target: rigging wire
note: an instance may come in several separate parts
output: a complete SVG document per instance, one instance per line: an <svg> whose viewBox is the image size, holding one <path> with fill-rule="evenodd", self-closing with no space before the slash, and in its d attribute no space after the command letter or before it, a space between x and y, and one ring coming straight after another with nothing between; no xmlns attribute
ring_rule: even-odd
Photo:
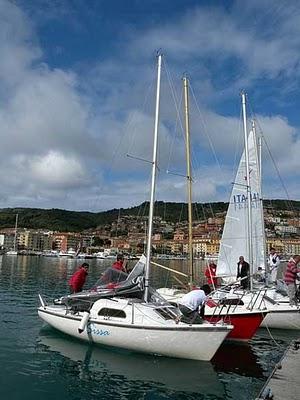
<svg viewBox="0 0 300 400"><path fill-rule="evenodd" d="M151 81L149 84L145 94L143 103L142 104L141 110L146 110L146 105L151 102L150 101L150 95L153 91L155 86L155 81L154 74L153 72ZM134 147L134 142L135 144L137 133L137 129L135 125L130 141L127 148L127 154L131 154L132 151ZM128 130L132 122L137 114L137 110L133 112L130 119L126 125L125 132Z"/></svg>
<svg viewBox="0 0 300 400"><path fill-rule="evenodd" d="M180 100L181 101L178 101L178 97L175 90L171 74L167 65L166 60L164 60L165 67L166 73L168 80L169 86L171 90L171 93L173 100L176 112L176 128L175 132L180 133L181 131L181 135L186 146L186 138L184 134L183 122L182 121L180 110L183 100L183 96L181 93ZM184 209L184 204L182 204L180 213L179 218L179 222L181 221ZM170 156L168 162L168 170L169 168L172 155L170 152ZM177 129L179 125L180 129ZM177 137L180 137L179 133ZM171 149L173 152L173 147ZM183 175L186 176L186 174Z"/></svg>
<svg viewBox="0 0 300 400"><path fill-rule="evenodd" d="M273 156L269 145L264 134L261 126L260 123L253 110L251 103L249 103L250 110L252 115L256 122L259 129L259 133L261 136L264 142L269 156L272 162L281 184L286 196L286 202L287 208L289 208L293 211L295 211L289 194L287 188L284 183L283 179L281 175L277 164Z"/></svg>
<svg viewBox="0 0 300 400"><path fill-rule="evenodd" d="M120 156L125 157L134 146L134 141L137 135L137 130L136 128L131 131L130 132L130 128L133 124L134 119L135 120L137 115L137 111L133 111L129 116L125 125L124 129L121 130L121 134L111 157L106 166L107 171L106 174L109 177L110 174L112 174L113 168L116 164L117 157ZM155 73L152 74L152 79L147 88L142 105L142 109L145 110L146 106L149 101L150 94L153 89L155 78L154 80ZM103 195L107 179L98 186L98 193L100 193L95 200L95 209L98 203L100 202L104 195ZM145 187L144 194L146 200L147 197L147 191ZM121 149L127 147L127 152ZM128 133L132 133L129 137ZM124 143L128 145L124 147ZM154 70L157 67L153 67Z"/></svg>
<svg viewBox="0 0 300 400"><path fill-rule="evenodd" d="M191 85L190 80L189 83L190 91L194 100L195 105L197 110L203 127L203 131L207 139L214 158L216 163L220 170L222 170L221 167L220 163L213 145L212 141L210 137L207 133L207 127L203 116L193 88ZM195 153L193 149L192 152L192 160L193 170L195 171L199 169L200 170L201 168L197 161L198 161L197 156L196 158ZM201 209L202 209L203 219L207 219L206 211L203 203L200 203ZM210 202L208 206L213 219L215 216L211 203ZM198 203L195 203L195 206L198 210Z"/></svg>
<svg viewBox="0 0 300 400"><path fill-rule="evenodd" d="M180 136L180 132L183 139L185 142L185 138L183 124L180 111L182 104L183 100L183 96L181 92L180 101L178 101L178 97L176 94L175 86L174 86L172 77L166 61L167 60L163 59L163 63L165 67L166 74L168 83L171 91L171 94L175 108L176 113L175 126L175 134L178 133L178 139ZM168 172L169 168L173 151L175 141L176 137L174 134L171 148L169 152L169 156L167 166L167 170ZM179 127L180 129L177 128Z"/></svg>
<svg viewBox="0 0 300 400"><path fill-rule="evenodd" d="M220 169L220 170L222 169L220 164L215 150L212 142L209 136L206 131L206 125L198 103L193 89L190 84L190 86L191 92L195 102L196 108L198 112L200 117L200 122L201 120L204 129L203 130L206 137L209 143L209 145L215 159L216 163Z"/></svg>
<svg viewBox="0 0 300 400"><path fill-rule="evenodd" d="M196 106L196 108L200 117L200 122L201 120L204 129L203 130L206 134L206 130L203 116L202 116L200 108L198 103L193 89L189 80L189 86L191 94L192 92L192 97ZM195 152L192 148L191 161L192 159L192 170L195 171L201 170L200 164L198 163L198 159L195 154ZM195 206L194 207L196 208L197 212L196 214L200 215L198 210L199 204L202 210L203 219L207 219L206 211L203 203L199 203L195 202ZM208 135L206 135L207 137L215 159L219 163L217 156L212 143ZM215 217L211 204L209 204L209 208L212 216ZM201 181L201 179L199 176L199 180Z"/></svg>
<svg viewBox="0 0 300 400"><path fill-rule="evenodd" d="M236 145L235 148L234 162L233 166L232 175L232 182L236 181L235 180L236 171L238 170L238 164L240 156L238 153L241 146L241 142L243 137L242 132L242 106L240 106L240 111L238 128L237 135L237 140L235 140Z"/></svg>

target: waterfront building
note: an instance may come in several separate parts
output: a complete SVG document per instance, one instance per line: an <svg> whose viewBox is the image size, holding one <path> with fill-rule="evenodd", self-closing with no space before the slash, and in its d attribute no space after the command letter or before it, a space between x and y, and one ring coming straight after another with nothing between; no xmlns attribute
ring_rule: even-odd
<svg viewBox="0 0 300 400"><path fill-rule="evenodd" d="M67 232L69 233L55 233L53 236L53 250L55 250L59 252L66 253L71 249L78 249L80 242L80 236L79 234L71 233Z"/></svg>
<svg viewBox="0 0 300 400"><path fill-rule="evenodd" d="M275 248L276 252L279 254L284 254L284 246L283 241L282 239L274 238L267 238L266 242L266 246L267 254L271 253L270 252L270 248Z"/></svg>
<svg viewBox="0 0 300 400"><path fill-rule="evenodd" d="M3 250L8 251L14 248L14 244L15 236L14 230L13 232L7 232L4 234L3 249ZM17 234L17 236L16 243L17 243L16 247L18 248L18 242L19 234Z"/></svg>
<svg viewBox="0 0 300 400"><path fill-rule="evenodd" d="M171 245L171 253L176 254L180 254L187 253L187 242L185 241L180 241L182 242L176 241L178 242L173 241Z"/></svg>
<svg viewBox="0 0 300 400"><path fill-rule="evenodd" d="M219 252L220 244L220 240L218 239L210 239L207 244L207 254L218 254Z"/></svg>
<svg viewBox="0 0 300 400"><path fill-rule="evenodd" d="M290 255L300 254L300 240L298 239L286 239L284 240L283 241L283 254Z"/></svg>
<svg viewBox="0 0 300 400"><path fill-rule="evenodd" d="M185 234L183 230L176 230L174 234L173 239L175 241L183 241L185 238Z"/></svg>
<svg viewBox="0 0 300 400"><path fill-rule="evenodd" d="M294 226L288 225L275 225L274 229L276 233L281 234L294 234L294 235L298 233L299 232L299 228Z"/></svg>

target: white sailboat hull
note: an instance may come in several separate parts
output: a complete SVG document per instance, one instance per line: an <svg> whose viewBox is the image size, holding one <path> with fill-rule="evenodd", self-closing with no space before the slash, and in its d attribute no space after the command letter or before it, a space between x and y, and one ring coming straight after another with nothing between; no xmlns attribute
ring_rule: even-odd
<svg viewBox="0 0 300 400"><path fill-rule="evenodd" d="M276 305L272 307L268 307L268 313L265 318L262 322L261 327L267 328L280 329L288 329L286 330L295 329L300 329L300 310L296 306L282 305Z"/></svg>
<svg viewBox="0 0 300 400"><path fill-rule="evenodd" d="M300 329L300 311L299 307L283 302L276 302L272 297L268 296L264 296L263 291L258 296L256 304L259 305L260 309L267 312L267 314L259 327L267 328L278 329ZM249 294L243 297L243 300L247 306L251 305L251 300L253 295ZM275 291L271 292L270 290L267 290L267 294L273 293L273 297L275 298Z"/></svg>
<svg viewBox="0 0 300 400"><path fill-rule="evenodd" d="M60 331L79 339L96 343L135 351L179 358L208 361L213 357L217 350L232 328L232 325L215 325L204 322L200 325L176 324L174 320L168 321L163 324L155 321L148 325L147 316L137 316L138 323L133 323L129 320L122 322L109 319L93 318L92 310L88 324L82 333L78 333L78 328L83 317L83 313L71 314L66 314L66 310L62 307L48 306L43 306L38 309L38 313L41 318L50 325Z"/></svg>

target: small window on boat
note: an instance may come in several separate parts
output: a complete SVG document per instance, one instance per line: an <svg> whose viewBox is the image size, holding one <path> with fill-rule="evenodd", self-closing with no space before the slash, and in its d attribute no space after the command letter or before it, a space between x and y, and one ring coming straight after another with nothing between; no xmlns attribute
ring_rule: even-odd
<svg viewBox="0 0 300 400"><path fill-rule="evenodd" d="M168 308L163 308L164 307L160 308L156 308L155 311L161 316L165 319L167 320L174 319L175 317L175 312L172 313Z"/></svg>
<svg viewBox="0 0 300 400"><path fill-rule="evenodd" d="M124 311L122 310L111 308L102 308L98 313L99 316L112 317L122 318L126 318L126 315Z"/></svg>

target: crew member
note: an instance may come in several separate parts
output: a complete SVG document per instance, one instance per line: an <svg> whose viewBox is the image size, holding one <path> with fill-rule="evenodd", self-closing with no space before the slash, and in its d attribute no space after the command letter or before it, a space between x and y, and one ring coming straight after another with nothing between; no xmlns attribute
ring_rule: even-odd
<svg viewBox="0 0 300 400"><path fill-rule="evenodd" d="M116 262L113 263L112 268L113 268L120 271L127 273L126 264L127 264L127 260L124 260L124 258L123 254L119 254L118 253Z"/></svg>
<svg viewBox="0 0 300 400"><path fill-rule="evenodd" d="M214 289L217 285L218 278L216 276L216 271L217 267L215 263L214 262L210 262L207 266L205 270L205 275L207 279L207 282L208 284L213 286Z"/></svg>
<svg viewBox="0 0 300 400"><path fill-rule="evenodd" d="M269 269L270 273L270 283L276 283L277 277L278 268L280 263L280 259L278 255L276 253L275 248L271 247L273 248L270 248L270 252L268 260Z"/></svg>
<svg viewBox="0 0 300 400"><path fill-rule="evenodd" d="M71 293L74 293L81 292L85 282L88 274L89 264L85 263L83 263L80 267L71 277L68 282L70 289Z"/></svg>
<svg viewBox="0 0 300 400"><path fill-rule="evenodd" d="M295 255L288 262L284 277L284 280L287 286L287 290L289 297L290 305L297 305L296 295L297 285L296 287L297 274L300 273L300 268L296 268L300 260L300 255Z"/></svg>
<svg viewBox="0 0 300 400"><path fill-rule="evenodd" d="M196 289L192 290L186 294L178 301L178 305L180 310L183 315L183 321L191 324L196 323L201 323L204 316L205 303L207 299L207 295L211 292L211 290L208 284L204 284L200 289ZM200 313L199 311L200 308Z"/></svg>
<svg viewBox="0 0 300 400"><path fill-rule="evenodd" d="M243 256L241 256L239 257L239 261L237 264L237 279L240 278L241 278L241 285L245 290L249 288L249 280L250 268L249 264L245 261Z"/></svg>

